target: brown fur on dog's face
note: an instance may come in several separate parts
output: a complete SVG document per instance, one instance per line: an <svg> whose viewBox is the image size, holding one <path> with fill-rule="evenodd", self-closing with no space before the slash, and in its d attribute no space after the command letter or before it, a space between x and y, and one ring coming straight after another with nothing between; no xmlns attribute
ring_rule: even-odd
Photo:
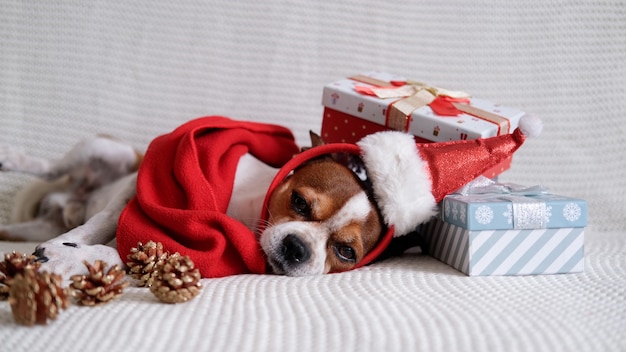
<svg viewBox="0 0 626 352"><path fill-rule="evenodd" d="M268 260L276 273L297 276L349 270L359 263L363 258L376 244L381 236L382 226L378 213L353 173L347 168L329 158L311 162L299 168L274 191L269 202L269 225L261 235L261 244L268 256Z"/></svg>

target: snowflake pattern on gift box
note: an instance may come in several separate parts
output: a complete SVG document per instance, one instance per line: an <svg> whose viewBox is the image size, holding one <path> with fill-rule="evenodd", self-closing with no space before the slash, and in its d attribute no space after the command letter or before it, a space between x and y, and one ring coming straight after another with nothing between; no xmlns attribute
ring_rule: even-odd
<svg viewBox="0 0 626 352"><path fill-rule="evenodd" d="M461 220L464 225L466 221L466 214L467 208L465 207L459 207L459 214L460 220Z"/></svg>
<svg viewBox="0 0 626 352"><path fill-rule="evenodd" d="M563 211L563 215L565 219L571 222L576 221L581 217L582 211L579 205L575 203L569 203L564 206Z"/></svg>
<svg viewBox="0 0 626 352"><path fill-rule="evenodd" d="M507 219L507 223L510 225L512 224L513 220L513 208L511 204L507 204L507 210L501 214Z"/></svg>
<svg viewBox="0 0 626 352"><path fill-rule="evenodd" d="M482 205L476 209L475 214L474 213L475 218L479 223L484 225L492 222L494 217L494 213L490 206Z"/></svg>
<svg viewBox="0 0 626 352"><path fill-rule="evenodd" d="M513 205L511 204L507 204L507 210L501 214L507 219L507 223L512 226L513 220ZM552 215L551 210L552 210L552 206L546 206L545 209L545 223L549 222Z"/></svg>
<svg viewBox="0 0 626 352"><path fill-rule="evenodd" d="M444 204L444 216L447 218L451 218L456 221L457 219L461 221L463 223L465 223L465 208L464 208L453 202L445 201Z"/></svg>

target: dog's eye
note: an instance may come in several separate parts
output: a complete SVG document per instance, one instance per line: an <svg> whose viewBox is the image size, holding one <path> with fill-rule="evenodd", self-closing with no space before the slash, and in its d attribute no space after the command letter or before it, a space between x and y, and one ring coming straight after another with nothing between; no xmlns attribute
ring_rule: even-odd
<svg viewBox="0 0 626 352"><path fill-rule="evenodd" d="M334 247L335 252L339 258L343 261L352 262L356 261L356 254L353 248L350 247L345 245L338 245Z"/></svg>
<svg viewBox="0 0 626 352"><path fill-rule="evenodd" d="M293 192L291 198L291 206L294 211L300 215L304 217L309 217L311 212L310 207L305 199L297 192Z"/></svg>

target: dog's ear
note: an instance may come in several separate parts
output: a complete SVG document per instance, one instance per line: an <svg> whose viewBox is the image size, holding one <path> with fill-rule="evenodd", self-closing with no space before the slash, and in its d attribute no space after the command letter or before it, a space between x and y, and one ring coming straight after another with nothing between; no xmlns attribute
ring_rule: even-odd
<svg viewBox="0 0 626 352"><path fill-rule="evenodd" d="M343 153L332 153L320 156L311 161L331 160L337 162L346 166L350 165L351 161L354 156ZM311 147L302 147L301 152L315 147L322 146L327 144L320 135L319 135L311 130L309 132L311 143Z"/></svg>
<svg viewBox="0 0 626 352"><path fill-rule="evenodd" d="M324 145L327 143L322 139L323 138L311 130L309 132L312 147L316 147L319 146Z"/></svg>
<svg viewBox="0 0 626 352"><path fill-rule="evenodd" d="M362 181L366 181L367 177L363 162L359 156L353 154L343 153L330 153L332 154L323 155L307 162L310 162L326 160L331 160L347 167L352 170L356 177ZM328 144L321 137L310 129L309 133L311 141L311 147L302 147L301 151Z"/></svg>
<svg viewBox="0 0 626 352"><path fill-rule="evenodd" d="M311 142L311 146L301 147L300 151L303 152L310 149L327 144L318 134L310 130L309 134ZM316 162L324 160L328 160L337 161L337 155L334 153L328 154L319 156L306 162L301 166L305 165L311 162Z"/></svg>
<svg viewBox="0 0 626 352"><path fill-rule="evenodd" d="M309 147L302 147L300 151L304 151L308 149L326 144L322 137L320 136L316 133L311 130L309 132L311 142L311 146Z"/></svg>

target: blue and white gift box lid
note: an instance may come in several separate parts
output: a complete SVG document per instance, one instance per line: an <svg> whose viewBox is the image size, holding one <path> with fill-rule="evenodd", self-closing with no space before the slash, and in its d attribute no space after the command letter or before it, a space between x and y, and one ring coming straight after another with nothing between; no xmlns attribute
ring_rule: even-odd
<svg viewBox="0 0 626 352"><path fill-rule="evenodd" d="M585 200L567 197L549 193L541 186L526 187L514 184L504 184L496 183L482 176L455 193L447 196L443 200L441 217L443 221L470 230L538 229L543 228L564 228L585 227L587 223L587 204Z"/></svg>

